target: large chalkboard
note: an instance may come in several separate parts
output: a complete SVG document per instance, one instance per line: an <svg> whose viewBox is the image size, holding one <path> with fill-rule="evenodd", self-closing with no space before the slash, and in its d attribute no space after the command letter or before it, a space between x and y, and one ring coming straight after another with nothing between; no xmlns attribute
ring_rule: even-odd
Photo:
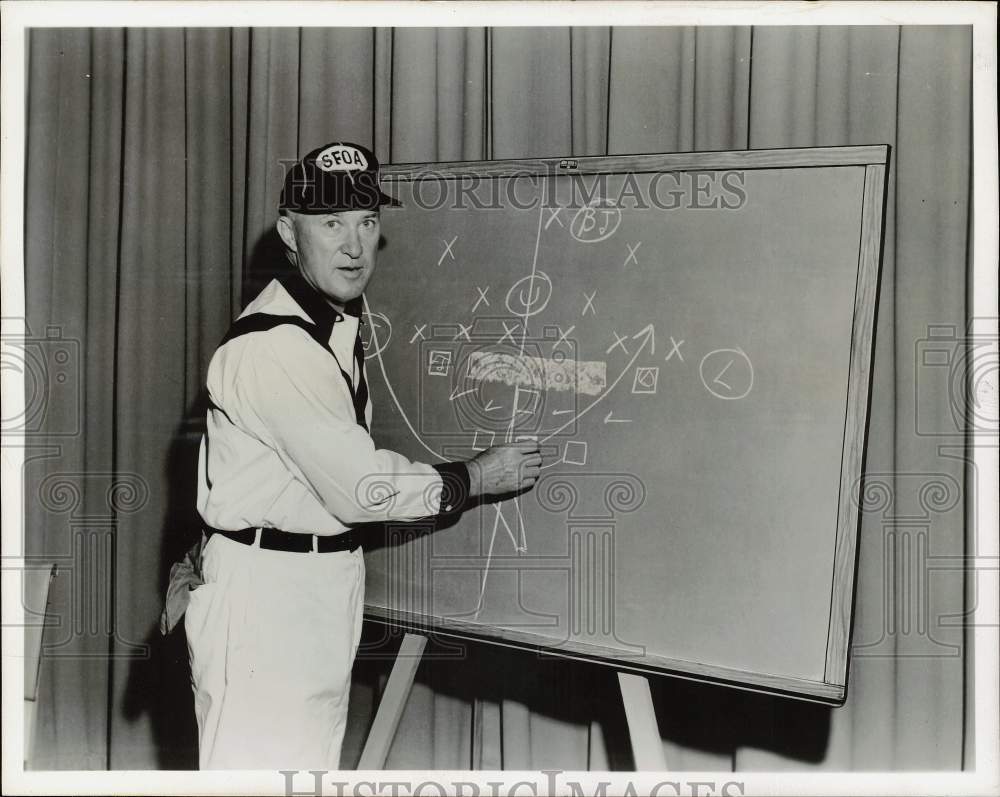
<svg viewBox="0 0 1000 797"><path fill-rule="evenodd" d="M404 207L383 211L383 247L367 298L366 353L378 444L425 462L468 458L491 443L534 435L548 453L537 488L515 499L478 505L457 519L399 526L367 551L367 615L373 619L575 657L837 703L845 698L859 509L888 146L397 165L383 170L384 186Z"/></svg>

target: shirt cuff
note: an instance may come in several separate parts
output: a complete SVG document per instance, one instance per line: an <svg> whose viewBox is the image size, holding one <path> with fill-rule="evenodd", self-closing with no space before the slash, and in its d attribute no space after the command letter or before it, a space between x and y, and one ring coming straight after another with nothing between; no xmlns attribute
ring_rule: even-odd
<svg viewBox="0 0 1000 797"><path fill-rule="evenodd" d="M441 499L439 513L443 514L463 511L469 499L470 487L470 479L467 465L462 461L431 465L438 473L442 480Z"/></svg>

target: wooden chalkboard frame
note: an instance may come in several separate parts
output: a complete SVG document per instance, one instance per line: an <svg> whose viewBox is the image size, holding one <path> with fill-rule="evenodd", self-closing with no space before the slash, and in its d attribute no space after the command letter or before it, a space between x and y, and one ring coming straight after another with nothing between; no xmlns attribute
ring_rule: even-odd
<svg viewBox="0 0 1000 797"><path fill-rule="evenodd" d="M651 655L623 658L620 651L567 641L554 648L550 639L535 634L367 605L364 616L370 621L430 635L468 640L534 651L546 655L594 662L625 670L654 673L842 706L846 698L857 567L857 544L860 525L860 487L866 452L877 305L884 236L886 192L891 149L889 145L855 146L551 158L393 164L383 167L380 179L387 184L418 179L462 179L468 177L556 176L562 174L603 174L799 168L864 167L859 252L840 481L824 677L822 681L771 675Z"/></svg>

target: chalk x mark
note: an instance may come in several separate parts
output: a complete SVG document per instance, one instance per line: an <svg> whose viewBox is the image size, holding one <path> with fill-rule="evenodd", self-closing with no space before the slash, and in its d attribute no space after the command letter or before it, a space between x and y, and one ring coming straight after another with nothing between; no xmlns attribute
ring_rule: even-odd
<svg viewBox="0 0 1000 797"><path fill-rule="evenodd" d="M665 362L669 362L675 353L677 354L678 358L681 362L685 362L683 356L680 350L680 346L685 342L683 339L678 342L670 335L671 346L672 346L671 350L665 358Z"/></svg>
<svg viewBox="0 0 1000 797"><path fill-rule="evenodd" d="M440 267L446 256L450 256L453 262L455 258L452 248L458 237L456 234L450 241L444 241L442 238L442 242L445 243L445 248L436 264Z"/></svg>
<svg viewBox="0 0 1000 797"><path fill-rule="evenodd" d="M513 335L517 330L520 325L516 323L510 329L505 321L501 322L504 329L504 334L497 340L498 345L504 342L508 338L513 346L515 342Z"/></svg>
<svg viewBox="0 0 1000 797"><path fill-rule="evenodd" d="M572 333L575 329L575 325L571 325L567 330L563 331L561 327L557 327L559 331L559 336L553 347L554 348L561 343L566 342L569 346L569 342L567 336Z"/></svg>
<svg viewBox="0 0 1000 797"><path fill-rule="evenodd" d="M629 338L628 334L621 336L618 334L616 330L612 330L615 340L606 351L606 354L610 354L615 348L620 347L627 356L629 353L624 343Z"/></svg>
<svg viewBox="0 0 1000 797"><path fill-rule="evenodd" d="M564 208L558 207L553 210L549 208L549 216L545 223L544 228L547 230L552 223L554 221L558 223L560 227L565 227L560 217L561 213Z"/></svg>
<svg viewBox="0 0 1000 797"><path fill-rule="evenodd" d="M488 308L490 303L486 296L489 289L489 285L484 289L477 286L476 289L478 293L478 297L473 307L471 312L475 312L481 304L485 303Z"/></svg>
<svg viewBox="0 0 1000 797"><path fill-rule="evenodd" d="M628 255L623 264L623 268L628 266L630 262L639 265L636 257L636 253L643 243L640 241L633 248L631 244L626 243L626 247L628 248Z"/></svg>

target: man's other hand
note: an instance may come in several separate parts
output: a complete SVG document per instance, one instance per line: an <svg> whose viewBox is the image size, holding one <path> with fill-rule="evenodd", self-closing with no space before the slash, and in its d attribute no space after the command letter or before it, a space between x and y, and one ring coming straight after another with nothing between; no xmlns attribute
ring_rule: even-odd
<svg viewBox="0 0 1000 797"><path fill-rule="evenodd" d="M500 495L532 488L539 476L542 459L538 442L533 440L523 440L494 446L482 452L467 463L470 477L470 491L473 496L484 495Z"/></svg>

